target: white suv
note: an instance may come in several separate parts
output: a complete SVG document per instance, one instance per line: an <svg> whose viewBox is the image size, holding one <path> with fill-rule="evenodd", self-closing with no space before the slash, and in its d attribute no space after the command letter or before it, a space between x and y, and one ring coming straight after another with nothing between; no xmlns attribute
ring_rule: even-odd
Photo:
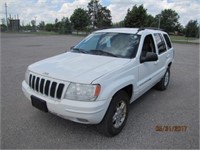
<svg viewBox="0 0 200 150"><path fill-rule="evenodd" d="M131 28L117 28L113 29L108 29L97 31L89 35L69 51L63 54L37 62L29 66L26 72L25 79L22 83L22 89L25 95L31 102L33 106L45 112L50 112L72 121L85 124L97 124L104 133L109 136L117 135L123 128L127 119L129 108L129 104L131 103L155 85L159 90L165 90L169 84L170 74L170 69L173 59L173 48L169 38L168 34L160 30L140 28L141 29Z"/></svg>

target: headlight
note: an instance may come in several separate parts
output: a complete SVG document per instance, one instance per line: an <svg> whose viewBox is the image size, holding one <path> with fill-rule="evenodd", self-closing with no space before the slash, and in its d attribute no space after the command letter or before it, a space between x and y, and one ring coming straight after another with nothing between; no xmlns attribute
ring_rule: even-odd
<svg viewBox="0 0 200 150"><path fill-rule="evenodd" d="M89 101L93 101L97 98L99 94L101 89L100 85L85 84L71 83L70 83L69 87L68 87L64 98L72 100Z"/></svg>
<svg viewBox="0 0 200 150"><path fill-rule="evenodd" d="M30 72L27 68L25 75L25 81L28 85L29 83L29 76Z"/></svg>

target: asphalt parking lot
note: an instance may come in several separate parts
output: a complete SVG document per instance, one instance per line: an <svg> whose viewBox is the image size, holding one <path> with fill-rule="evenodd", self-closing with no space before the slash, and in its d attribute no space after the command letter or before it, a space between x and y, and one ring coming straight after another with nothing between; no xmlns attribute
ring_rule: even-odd
<svg viewBox="0 0 200 150"><path fill-rule="evenodd" d="M175 51L175 61L171 69L171 81L167 90L163 92L152 89L132 104L131 104L129 116L126 126L118 136L111 138L106 137L98 132L95 126L84 125L75 123L61 118L48 113L44 113L32 107L30 102L24 96L21 89L21 83L24 79L25 72L28 65L39 60L65 52L68 49L84 37L78 36L43 36L24 34L2 34L1 37L1 122L1 149L14 149L12 148L22 149L73 149L132 149L199 149L199 45L195 44L173 44ZM165 131L163 132L155 130L157 126L187 126L186 130L181 132L175 131Z"/></svg>

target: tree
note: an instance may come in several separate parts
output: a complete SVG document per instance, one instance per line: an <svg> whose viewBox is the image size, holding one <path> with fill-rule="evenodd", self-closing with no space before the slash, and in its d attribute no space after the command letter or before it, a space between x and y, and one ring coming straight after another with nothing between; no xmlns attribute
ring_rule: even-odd
<svg viewBox="0 0 200 150"><path fill-rule="evenodd" d="M177 28L178 25L179 27L179 23L178 21L180 17L179 16L177 12L171 9L164 9L161 13L161 14L156 15L156 18L159 23L159 18L160 20L160 28L165 30L167 32L175 32Z"/></svg>
<svg viewBox="0 0 200 150"><path fill-rule="evenodd" d="M28 23L25 27L25 30L32 30L32 26L29 24Z"/></svg>
<svg viewBox="0 0 200 150"><path fill-rule="evenodd" d="M176 23L178 24L175 26L175 31L177 31L179 35L183 35L183 32L184 28L180 23Z"/></svg>
<svg viewBox="0 0 200 150"><path fill-rule="evenodd" d="M32 30L36 30L36 21L35 20L31 20Z"/></svg>
<svg viewBox="0 0 200 150"><path fill-rule="evenodd" d="M7 26L3 24L0 25L1 31L1 32L5 32L7 30Z"/></svg>
<svg viewBox="0 0 200 150"><path fill-rule="evenodd" d="M145 24L146 27L157 27L156 20L152 15L148 14L147 13Z"/></svg>
<svg viewBox="0 0 200 150"><path fill-rule="evenodd" d="M38 26L38 29L44 31L45 29L45 22L43 21L41 21Z"/></svg>
<svg viewBox="0 0 200 150"><path fill-rule="evenodd" d="M147 12L145 8L144 9L143 5L140 5L138 8L135 4L130 11L130 9L128 9L128 10L124 20L125 26L126 27L142 27L146 26L147 22L146 21L148 20L146 20L148 16L147 17Z"/></svg>
<svg viewBox="0 0 200 150"><path fill-rule="evenodd" d="M197 20L190 20L187 24L185 28L185 36L188 37L199 37L199 29Z"/></svg>
<svg viewBox="0 0 200 150"><path fill-rule="evenodd" d="M51 32L49 31L54 31L54 25L50 23L48 23L48 25L47 23L45 27L47 32L48 31Z"/></svg>
<svg viewBox="0 0 200 150"><path fill-rule="evenodd" d="M71 17L70 18L72 24L75 30L76 29L78 31L84 30L89 24L89 17L86 11L87 10L85 10L81 8L76 8L78 9L75 9Z"/></svg>
<svg viewBox="0 0 200 150"><path fill-rule="evenodd" d="M99 0L91 0L88 4L88 12L90 19L91 23L92 21L93 27L102 28L108 27L112 26L112 19L110 10L105 7L102 6L99 2Z"/></svg>
<svg viewBox="0 0 200 150"><path fill-rule="evenodd" d="M124 27L124 21L120 21L120 22L113 23L113 27Z"/></svg>
<svg viewBox="0 0 200 150"><path fill-rule="evenodd" d="M60 23L59 21L59 33L63 34L67 34L71 33L71 24L68 17L63 17L61 21Z"/></svg>
<svg viewBox="0 0 200 150"><path fill-rule="evenodd" d="M55 19L54 28L55 33L56 32L60 32L61 24L61 22L57 20L59 19L57 18Z"/></svg>

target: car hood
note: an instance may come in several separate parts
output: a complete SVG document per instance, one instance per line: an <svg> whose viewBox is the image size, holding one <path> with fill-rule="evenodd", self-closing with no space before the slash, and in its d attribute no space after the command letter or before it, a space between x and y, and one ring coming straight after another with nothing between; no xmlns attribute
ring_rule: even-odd
<svg viewBox="0 0 200 150"><path fill-rule="evenodd" d="M108 73L120 68L124 65L130 61L130 59L117 58L113 57L103 56L94 55L78 53L67 52L67 53L62 54L49 58L43 60L30 65L28 69L32 72L45 76L46 76L57 79L71 82L86 83L88 84L93 82L96 79Z"/></svg>

